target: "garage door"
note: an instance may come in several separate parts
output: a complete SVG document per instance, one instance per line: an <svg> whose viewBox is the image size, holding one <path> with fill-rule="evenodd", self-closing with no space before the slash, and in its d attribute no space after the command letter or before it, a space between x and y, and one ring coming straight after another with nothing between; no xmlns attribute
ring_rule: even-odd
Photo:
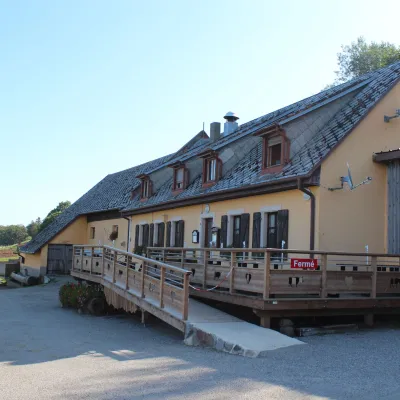
<svg viewBox="0 0 400 400"><path fill-rule="evenodd" d="M72 265L72 257L73 249L72 245L59 245L54 244L48 246L48 255L47 270L47 274L68 274L71 269Z"/></svg>

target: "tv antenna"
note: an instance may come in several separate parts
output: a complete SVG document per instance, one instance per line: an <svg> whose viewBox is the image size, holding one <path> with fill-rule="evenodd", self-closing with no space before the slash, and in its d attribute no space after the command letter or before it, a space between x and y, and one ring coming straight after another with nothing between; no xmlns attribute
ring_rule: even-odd
<svg viewBox="0 0 400 400"><path fill-rule="evenodd" d="M351 191L355 190L358 187L365 184L369 184L372 180L372 177L367 177L361 182L355 185L353 183L349 163L347 163L348 172L346 176L344 176L340 177L341 184L342 185L338 187L334 187L326 188L331 191L342 190L344 189L344 184L348 184L347 185Z"/></svg>

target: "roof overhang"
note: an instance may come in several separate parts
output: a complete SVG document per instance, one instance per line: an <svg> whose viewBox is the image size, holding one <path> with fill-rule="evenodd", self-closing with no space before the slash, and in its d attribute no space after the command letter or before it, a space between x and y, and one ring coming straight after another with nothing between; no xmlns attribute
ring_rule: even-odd
<svg viewBox="0 0 400 400"><path fill-rule="evenodd" d="M271 193L281 192L289 190L294 190L298 189L298 185L299 179L301 179L305 187L314 186L319 186L313 179L313 176L308 175L306 176L298 176L276 180L271 182L266 182L259 184L249 185L238 188L209 193L177 200L171 200L163 203L146 206L130 210L122 211L122 216L128 216L146 213L147 212L159 211L173 208L199 204L203 204L204 202L221 201L245 197Z"/></svg>
<svg viewBox="0 0 400 400"><path fill-rule="evenodd" d="M377 163L382 163L387 164L385 163L390 163L391 161L400 160L400 149L395 149L397 150L391 150L383 152L375 153L373 155L373 161Z"/></svg>

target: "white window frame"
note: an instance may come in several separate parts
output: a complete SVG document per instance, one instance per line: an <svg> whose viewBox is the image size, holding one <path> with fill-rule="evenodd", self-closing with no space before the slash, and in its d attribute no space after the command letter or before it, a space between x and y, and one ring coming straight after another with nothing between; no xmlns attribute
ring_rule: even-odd
<svg viewBox="0 0 400 400"><path fill-rule="evenodd" d="M154 220L153 222L154 226L153 239L153 244L157 243L158 247L160 245L157 242L158 236L159 224L163 223L165 221L161 220Z"/></svg>
<svg viewBox="0 0 400 400"><path fill-rule="evenodd" d="M170 241L170 247L174 247L175 245L175 238L176 226L177 222L184 219L182 217L178 216L179 217L174 217L170 219L171 224Z"/></svg>
<svg viewBox="0 0 400 400"><path fill-rule="evenodd" d="M228 218L227 225L227 246L231 246L233 242L233 238L234 218L235 216L239 216L245 213L244 209L242 208L243 209L229 210L227 213Z"/></svg>
<svg viewBox="0 0 400 400"><path fill-rule="evenodd" d="M263 207L260 209L261 215L261 219L260 240L260 246L263 247L267 247L268 243L267 242L267 222L268 214L280 211L282 209L281 205L272 205L274 206L269 206Z"/></svg>

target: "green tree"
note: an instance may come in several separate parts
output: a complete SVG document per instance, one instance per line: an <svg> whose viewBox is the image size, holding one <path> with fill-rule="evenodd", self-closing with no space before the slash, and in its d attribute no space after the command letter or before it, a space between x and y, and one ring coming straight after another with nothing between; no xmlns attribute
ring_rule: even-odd
<svg viewBox="0 0 400 400"><path fill-rule="evenodd" d="M33 238L36 236L40 229L40 226L42 222L40 218L38 218L34 221L32 220L30 224L28 224L26 228L29 236L30 236Z"/></svg>
<svg viewBox="0 0 400 400"><path fill-rule="evenodd" d="M6 246L20 243L29 237L28 235L26 227L22 225L10 225L8 226L0 226L0 245Z"/></svg>
<svg viewBox="0 0 400 400"><path fill-rule="evenodd" d="M49 225L64 211L71 205L71 201L64 201L59 203L57 207L50 211L46 217L41 224L40 227L39 231L43 230L45 228Z"/></svg>
<svg viewBox="0 0 400 400"><path fill-rule="evenodd" d="M364 37L359 37L356 41L351 43L350 45L342 46L342 51L337 54L337 59L339 70L335 72L337 76L335 83L336 84L342 83L367 73L384 67L400 60L400 46L387 42L375 42L367 43Z"/></svg>

